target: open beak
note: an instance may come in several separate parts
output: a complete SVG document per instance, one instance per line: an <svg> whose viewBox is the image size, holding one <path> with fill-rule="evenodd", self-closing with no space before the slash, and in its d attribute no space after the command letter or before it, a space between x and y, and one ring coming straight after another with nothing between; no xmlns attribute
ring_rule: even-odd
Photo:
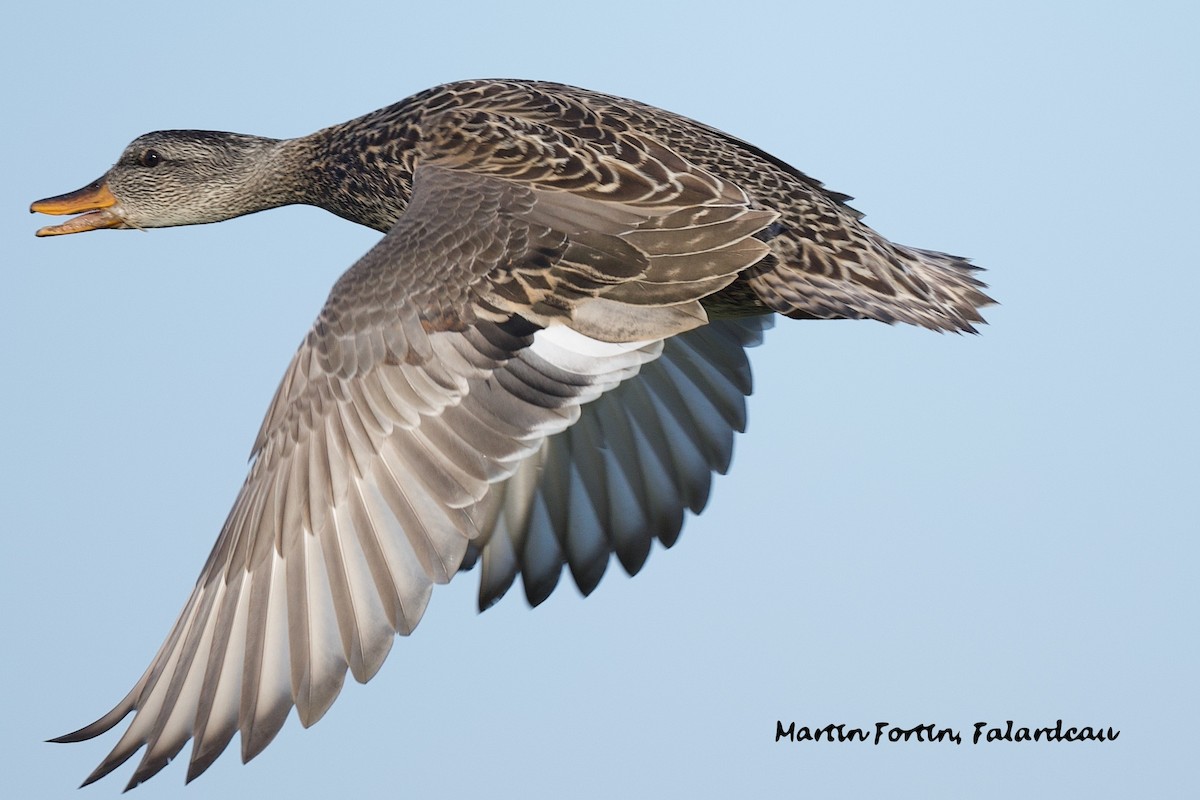
<svg viewBox="0 0 1200 800"><path fill-rule="evenodd" d="M120 213L117 199L110 191L104 177L74 192L36 201L30 207L30 212L54 215L82 214L61 224L41 228L35 234L40 237L75 233L104 228L126 227Z"/></svg>

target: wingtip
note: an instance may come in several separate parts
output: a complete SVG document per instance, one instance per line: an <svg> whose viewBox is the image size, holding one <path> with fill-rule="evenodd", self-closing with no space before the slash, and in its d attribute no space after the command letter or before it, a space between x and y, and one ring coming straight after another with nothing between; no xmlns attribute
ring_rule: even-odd
<svg viewBox="0 0 1200 800"><path fill-rule="evenodd" d="M108 728L101 730L96 730L97 722L92 723L71 732L46 740L47 744L54 745L71 745L76 744L81 741L88 741L105 732Z"/></svg>
<svg viewBox="0 0 1200 800"><path fill-rule="evenodd" d="M103 716L93 722L74 731L46 740L51 743L75 743L88 740L104 734L113 728L135 708L135 700L140 688L140 683L118 704Z"/></svg>
<svg viewBox="0 0 1200 800"><path fill-rule="evenodd" d="M204 773L215 761L225 749L224 745L218 748L215 748L206 752L199 753L193 752L192 756L189 762L185 778L185 785L190 783Z"/></svg>
<svg viewBox="0 0 1200 800"><path fill-rule="evenodd" d="M140 768L136 771L124 787L121 793L124 794L141 785L160 771L165 764L161 764L156 768L147 772Z"/></svg>
<svg viewBox="0 0 1200 800"><path fill-rule="evenodd" d="M110 762L106 759L89 774L81 784L79 788L83 788L96 782L105 777L120 765L125 759L113 762Z"/></svg>

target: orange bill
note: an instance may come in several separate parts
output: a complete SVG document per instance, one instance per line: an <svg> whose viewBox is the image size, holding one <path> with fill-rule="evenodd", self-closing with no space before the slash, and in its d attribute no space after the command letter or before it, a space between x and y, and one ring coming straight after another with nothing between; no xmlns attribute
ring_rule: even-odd
<svg viewBox="0 0 1200 800"><path fill-rule="evenodd" d="M36 201L30 207L31 212L55 215L82 214L58 225L41 228L35 233L39 237L74 233L104 228L123 227L123 219L112 209L119 202L109 189L105 180L102 178L81 189L65 194Z"/></svg>

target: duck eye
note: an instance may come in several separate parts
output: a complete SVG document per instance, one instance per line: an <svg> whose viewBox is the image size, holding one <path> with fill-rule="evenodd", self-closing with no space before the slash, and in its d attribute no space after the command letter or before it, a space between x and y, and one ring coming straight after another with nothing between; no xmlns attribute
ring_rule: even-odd
<svg viewBox="0 0 1200 800"><path fill-rule="evenodd" d="M162 160L162 155L156 150L151 148L146 150L140 155L139 160L140 165L146 167L156 167Z"/></svg>

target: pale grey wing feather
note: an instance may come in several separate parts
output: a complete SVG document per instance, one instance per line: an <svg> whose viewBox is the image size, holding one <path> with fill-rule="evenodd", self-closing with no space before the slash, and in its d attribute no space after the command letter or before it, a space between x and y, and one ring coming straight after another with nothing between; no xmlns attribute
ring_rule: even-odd
<svg viewBox="0 0 1200 800"><path fill-rule="evenodd" d="M369 409L363 391L346 389L344 401L329 393L331 406L313 413L315 428L300 427L297 440L282 444L272 436L261 451L208 566L172 635L122 710L69 738L87 738L134 710L136 715L114 750L89 780L101 778L145 744L146 752L130 783L135 785L163 767L191 737L195 740L189 778L205 770L240 730L243 759L250 759L268 745L295 704L305 725L314 723L335 699L348 668L358 681L367 681L379 669L397 633L410 633L422 615L434 583L446 582L457 570L469 540L477 535L468 511L486 492L489 480L503 478L537 447L540 438L569 426L578 417L578 404L632 376L643 362L658 356L660 343L609 347L608 371L596 366L607 359L588 353L586 375L569 372L571 365L533 345L514 354L522 377L502 380L507 364L467 380L460 396L445 394L457 413L422 417L417 427L402 427L403 414L387 414L380 399ZM357 381L415 385L418 366L382 364ZM468 450L461 435L488 426L486 461ZM446 338L471 336L478 328L465 333L434 333L430 344L436 351Z"/></svg>
<svg viewBox="0 0 1200 800"><path fill-rule="evenodd" d="M508 479L493 487L476 512L477 525L485 536L471 543L464 569L480 563L479 607L485 610L501 598L520 575L530 604L537 605L553 593L565 564L582 594L589 594L598 584L613 553L631 576L643 567L654 539L669 547L677 541L686 508L699 513L707 500L712 474L727 471L735 433L745 429L745 399L751 391L751 376L745 348L757 345L772 318L764 317L721 319L668 340L659 359L642 367L636 379L626 382L583 407L579 423L545 440Z"/></svg>
<svg viewBox="0 0 1200 800"><path fill-rule="evenodd" d="M397 633L411 632L423 613L433 586L455 574L476 531L477 503L540 447L540 442L576 422L580 407L627 380L661 352L661 339L705 321L698 300L764 256L766 246L752 238L775 214L752 210L745 193L690 167L654 143L638 142L635 167L545 126L507 131L565 149L567 166L603 167L588 185L554 171L547 177L497 174L484 141L449 156L425 144L408 211L386 237L338 281L316 323L290 365L257 437L250 473L192 595L167 640L134 690L111 713L61 740L91 739L134 711L129 728L87 782L99 779L145 746L130 787L155 774L193 738L189 780L205 770L240 730L245 761L269 744L295 703L303 724L313 724L337 697L347 669L362 682L378 671ZM642 302L641 308L613 327L596 308L615 310ZM607 300L606 291L631 286L631 296ZM489 118L486 126L511 126L511 119Z"/></svg>

